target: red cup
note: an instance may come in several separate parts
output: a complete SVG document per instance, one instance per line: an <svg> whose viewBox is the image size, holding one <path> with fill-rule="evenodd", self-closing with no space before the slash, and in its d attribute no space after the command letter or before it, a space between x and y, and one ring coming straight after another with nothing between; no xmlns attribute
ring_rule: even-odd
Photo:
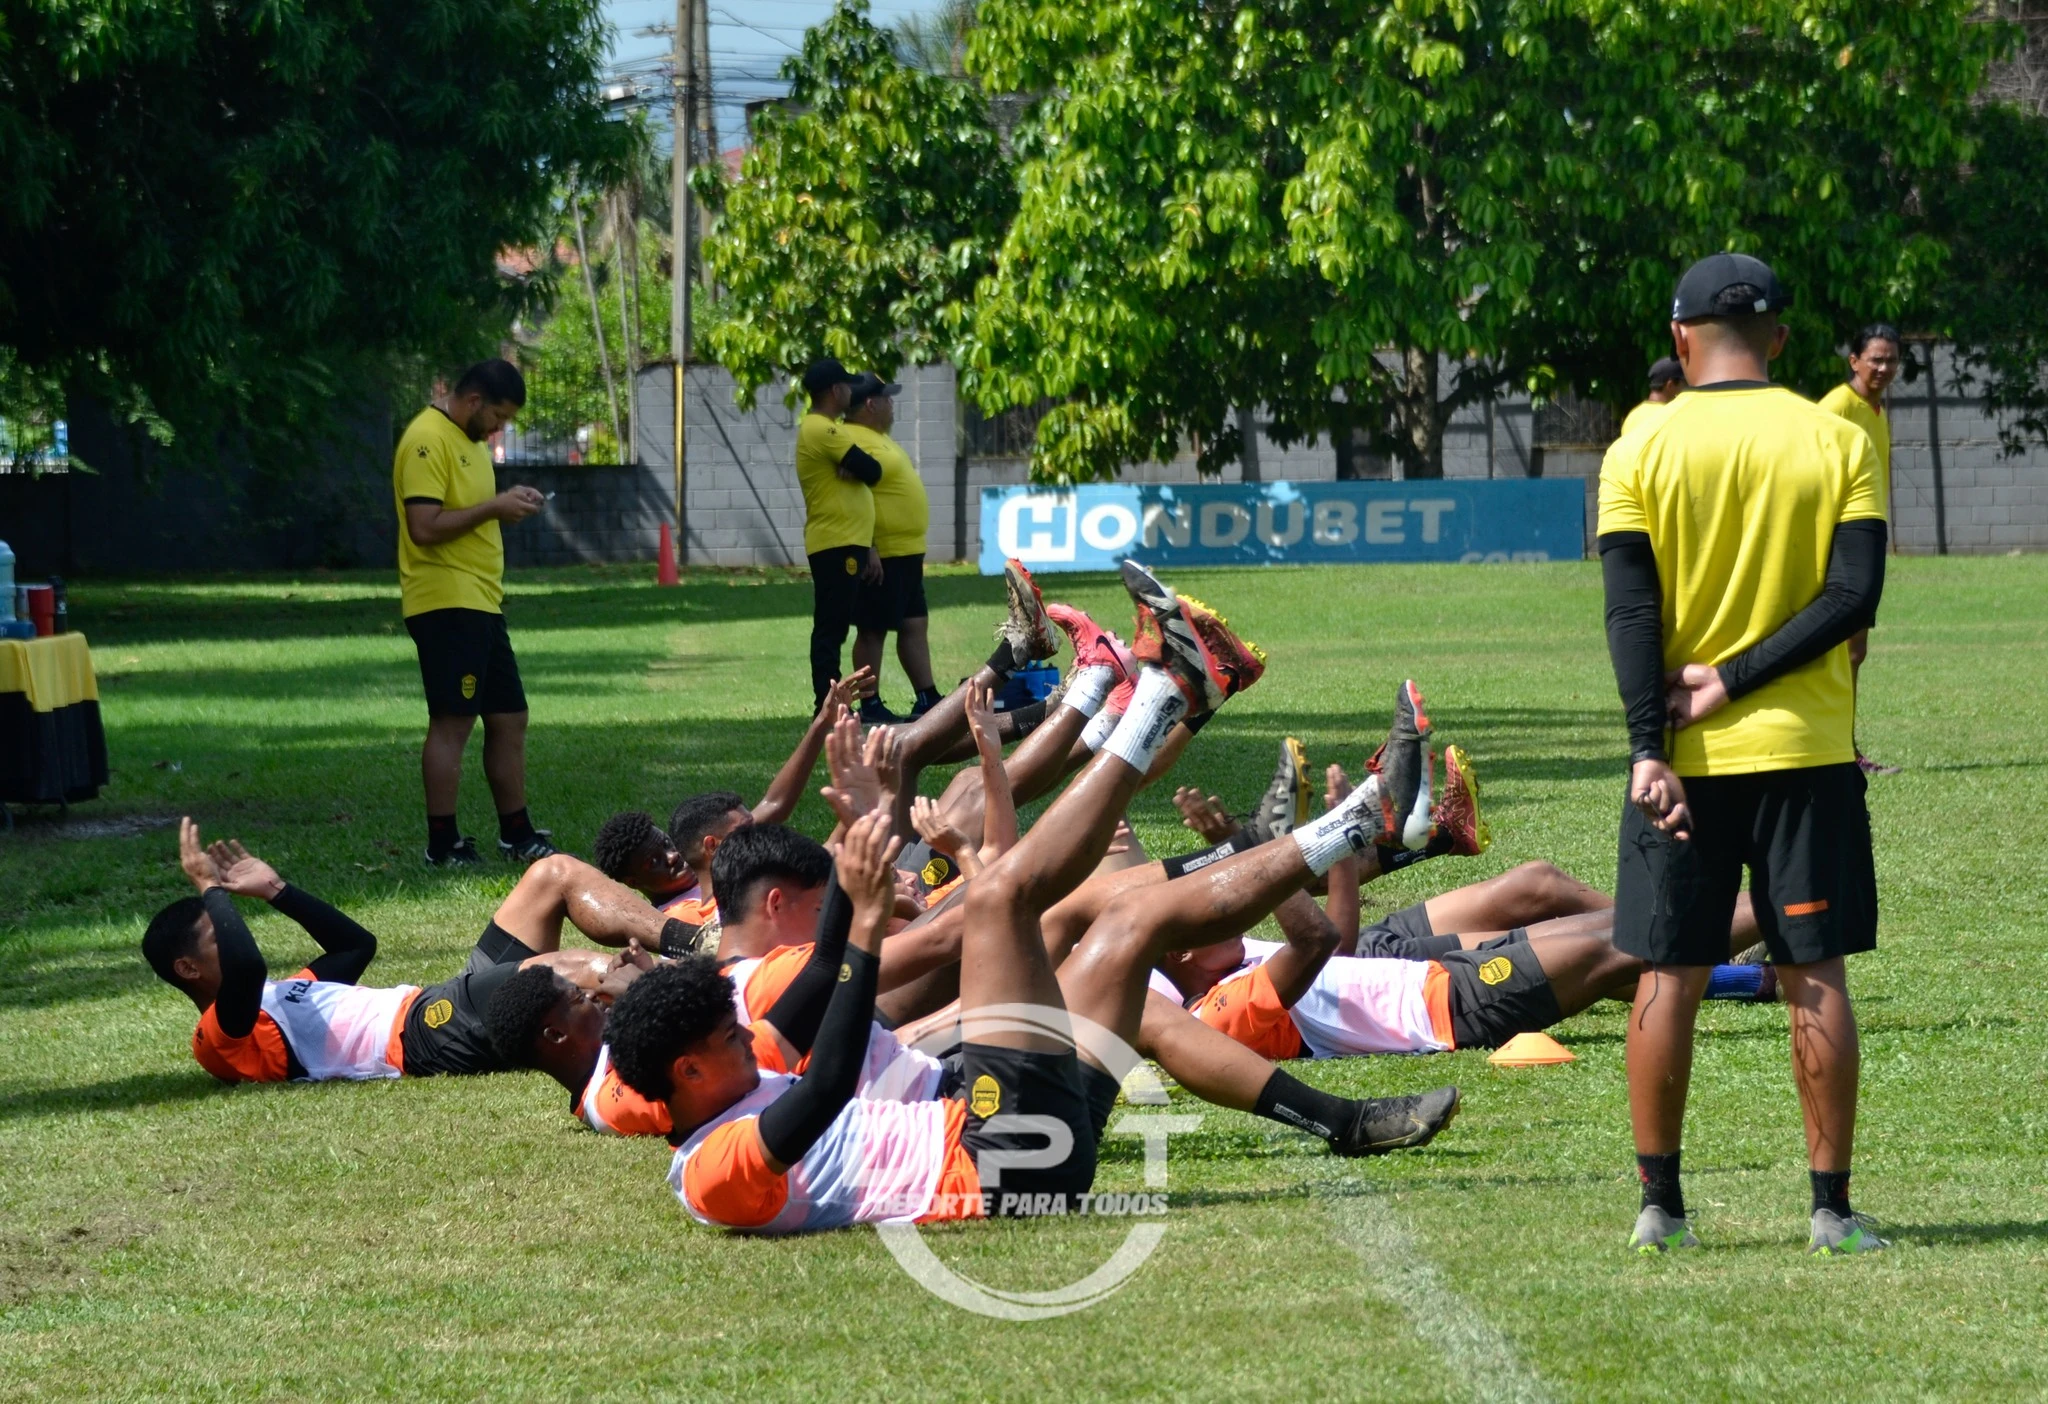
<svg viewBox="0 0 2048 1404"><path fill-rule="evenodd" d="M27 595L28 616L33 623L38 637L48 637L54 635L55 619L55 607L54 592L48 584L31 584L24 587Z"/></svg>

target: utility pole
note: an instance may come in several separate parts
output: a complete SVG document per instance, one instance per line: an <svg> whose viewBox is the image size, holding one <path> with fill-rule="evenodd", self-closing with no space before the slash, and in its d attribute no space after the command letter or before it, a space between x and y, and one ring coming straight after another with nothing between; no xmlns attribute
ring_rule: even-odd
<svg viewBox="0 0 2048 1404"><path fill-rule="evenodd" d="M673 54L675 67L674 76L672 187L671 355L674 361L674 434L676 549L679 560L687 560L686 453L686 370L690 340L690 185L696 69L696 55L694 43L696 0L677 0Z"/></svg>

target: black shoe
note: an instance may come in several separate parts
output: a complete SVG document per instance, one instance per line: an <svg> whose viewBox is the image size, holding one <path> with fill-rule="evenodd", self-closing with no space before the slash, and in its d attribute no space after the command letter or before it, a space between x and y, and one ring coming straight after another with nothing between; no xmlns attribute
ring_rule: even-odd
<svg viewBox="0 0 2048 1404"><path fill-rule="evenodd" d="M505 860L529 864L556 854L560 851L550 843L552 835L550 830L535 829L526 837L515 843L500 839L497 847Z"/></svg>
<svg viewBox="0 0 2048 1404"><path fill-rule="evenodd" d="M1387 828L1380 840L1386 846L1413 850L1422 848L1429 838L1433 762L1428 744L1432 730L1422 695L1413 680L1406 680L1396 691L1394 723L1386 740L1368 762L1368 771L1380 779L1382 815Z"/></svg>
<svg viewBox="0 0 2048 1404"><path fill-rule="evenodd" d="M429 867L480 866L484 861L472 836L463 836L444 853L438 856L430 849L424 852L424 861Z"/></svg>
<svg viewBox="0 0 2048 1404"><path fill-rule="evenodd" d="M1456 1087L1444 1087L1423 1094L1363 1100L1356 1119L1347 1132L1330 1140L1333 1153L1346 1157L1383 1154L1393 1150L1424 1146L1456 1116L1461 1099Z"/></svg>
<svg viewBox="0 0 2048 1404"><path fill-rule="evenodd" d="M878 698L868 698L862 702L859 711L859 721L866 726L881 725L892 725L901 723L904 719L890 711Z"/></svg>

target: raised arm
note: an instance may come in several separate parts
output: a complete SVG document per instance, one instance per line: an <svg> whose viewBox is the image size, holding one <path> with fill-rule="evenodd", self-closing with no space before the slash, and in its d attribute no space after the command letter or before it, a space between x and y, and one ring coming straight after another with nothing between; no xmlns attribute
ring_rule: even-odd
<svg viewBox="0 0 2048 1404"><path fill-rule="evenodd" d="M834 682L796 747L771 782L762 799L751 808L756 823L786 823L797 806L842 707L851 712L860 699L874 692L875 682L873 670L865 666Z"/></svg>
<svg viewBox="0 0 2048 1404"><path fill-rule="evenodd" d="M799 1059L811 1050L838 982L853 922L853 905L834 874L821 903L812 956L762 1018L771 1025Z"/></svg>
<svg viewBox="0 0 2048 1404"><path fill-rule="evenodd" d="M268 974L267 964L227 890L220 885L220 875L213 860L200 843L197 825L187 816L180 824L180 866L195 885L214 930L221 978L212 1007L216 1023L228 1038L245 1038L255 1027Z"/></svg>
<svg viewBox="0 0 2048 1404"><path fill-rule="evenodd" d="M966 716L977 748L984 785L983 835L979 858L982 865L993 863L1016 845L1018 838L1017 814L993 708L992 688L970 684L966 696Z"/></svg>
<svg viewBox="0 0 2048 1404"><path fill-rule="evenodd" d="M1286 939L1286 945L1266 961L1264 969L1284 1007L1290 1008L1304 996L1339 945L1340 932L1304 889L1291 894L1274 909L1274 916ZM1332 893L1338 891L1339 883L1333 876Z"/></svg>
<svg viewBox="0 0 2048 1404"><path fill-rule="evenodd" d="M325 953L308 964L318 980L349 984L359 981L376 953L377 941L375 935L334 907L283 881L272 866L248 852L238 839L216 842L207 850L221 876L221 885L231 893L261 899L305 929Z"/></svg>

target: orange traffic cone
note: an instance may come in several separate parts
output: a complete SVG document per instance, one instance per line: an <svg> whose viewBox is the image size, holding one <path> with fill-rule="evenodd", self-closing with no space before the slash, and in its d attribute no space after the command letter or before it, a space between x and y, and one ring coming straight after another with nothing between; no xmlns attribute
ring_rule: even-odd
<svg viewBox="0 0 2048 1404"><path fill-rule="evenodd" d="M1575 1055L1548 1035L1540 1032L1527 1032L1516 1036L1494 1052L1488 1061L1498 1067L1526 1067L1565 1064L1575 1061Z"/></svg>
<svg viewBox="0 0 2048 1404"><path fill-rule="evenodd" d="M658 553L657 586L675 586L680 584L672 532L669 522L663 521L660 525Z"/></svg>

